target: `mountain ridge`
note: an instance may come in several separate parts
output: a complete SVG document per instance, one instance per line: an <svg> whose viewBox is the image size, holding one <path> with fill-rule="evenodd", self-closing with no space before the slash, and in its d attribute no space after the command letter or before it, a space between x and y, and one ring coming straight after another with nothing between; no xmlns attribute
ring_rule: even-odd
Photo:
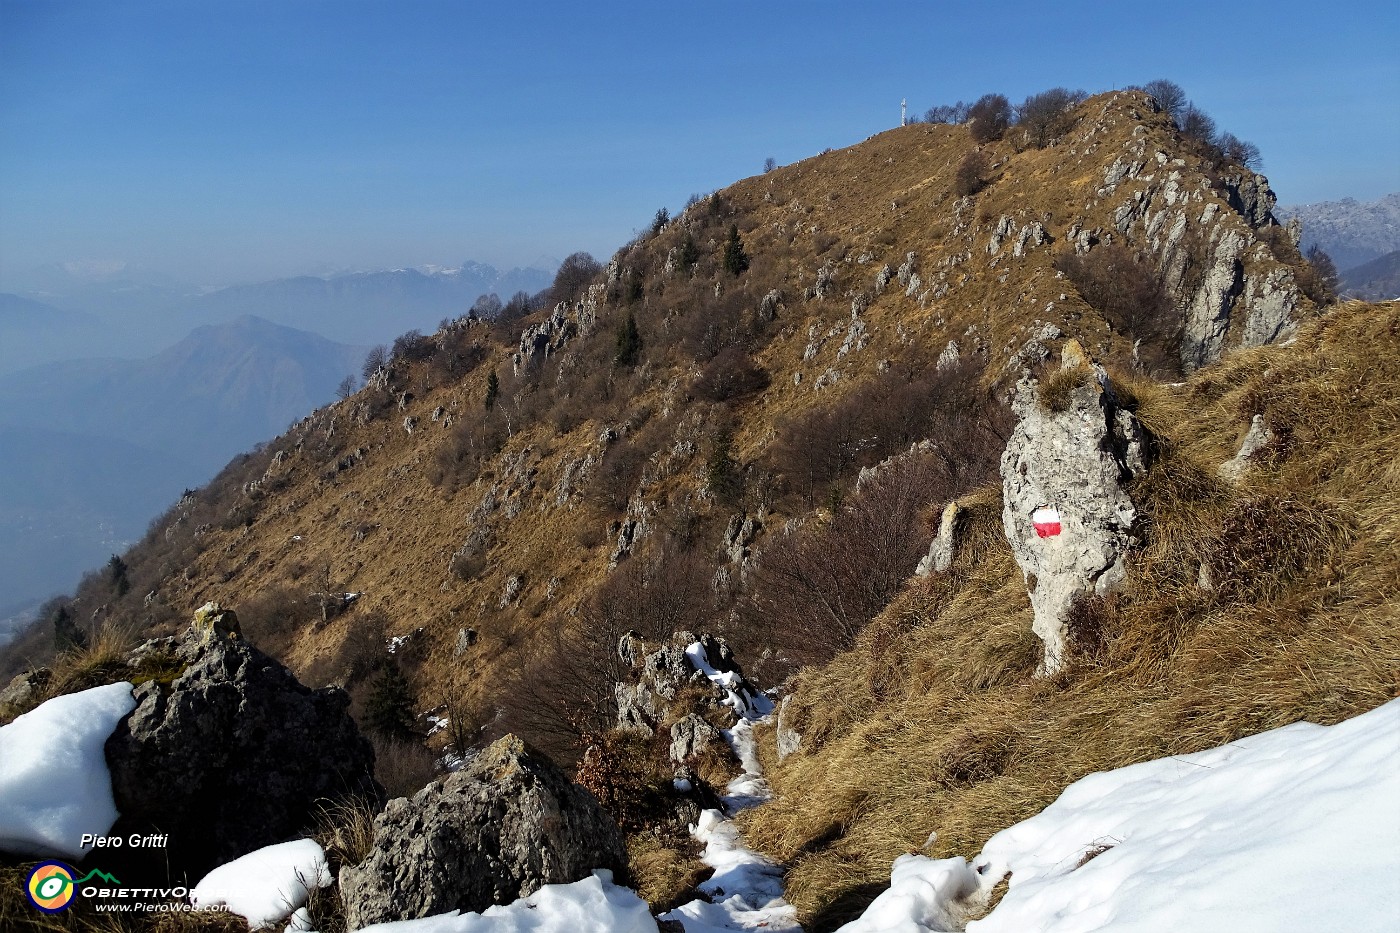
<svg viewBox="0 0 1400 933"><path fill-rule="evenodd" d="M237 605L245 635L312 685L345 684L358 711L373 700L368 668L401 675L408 719L455 722L427 739L436 755L456 754L508 730L525 736L625 800L669 792L676 721L618 737L626 699L618 646L707 630L725 636L750 676L790 697L757 751L781 796L743 823L753 845L788 866L788 896L815 929L832 929L870 901L900 851L967 852L1087 771L1194 749L1307 716L1326 722L1377 704L1393 647L1393 538L1395 306L1332 305L1288 230L1276 223L1268 180L1186 133L1145 93L1113 91L1073 105L1038 142L1018 127L979 141L975 124L907 126L740 181L655 222L585 282L556 282L555 305L512 322L456 317L431 335L404 338L359 393L311 413L273 441L235 457L215 480L174 504L127 555L130 594L94 577L71 603L79 619L98 607L152 635L174 633L204 601ZM1038 574L1023 574L1008 544L1003 472L1016 418L1098 415L1137 439L1112 463L1135 517L1123 517L1124 585L1072 602L1066 663L1052 670L1032 629ZM696 853L639 831L633 861L656 904L681 896ZM606 770L610 748L637 770Z"/></svg>

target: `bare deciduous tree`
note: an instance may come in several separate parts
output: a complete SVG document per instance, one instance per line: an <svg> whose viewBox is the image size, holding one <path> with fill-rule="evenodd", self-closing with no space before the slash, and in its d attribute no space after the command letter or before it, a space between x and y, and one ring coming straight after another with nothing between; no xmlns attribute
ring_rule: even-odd
<svg viewBox="0 0 1400 933"><path fill-rule="evenodd" d="M1142 89L1155 99L1160 107L1179 125L1181 116L1188 103L1187 97L1181 86L1167 79L1157 79L1146 84Z"/></svg>
<svg viewBox="0 0 1400 933"><path fill-rule="evenodd" d="M967 114L974 140L981 143L1000 139L1011 123L1012 111L1009 101L1004 95L992 93L979 98L969 109Z"/></svg>
<svg viewBox="0 0 1400 933"><path fill-rule="evenodd" d="M551 299L556 302L571 302L577 300L591 279L601 271L602 266L590 253L580 251L572 254L565 259L557 271L551 290Z"/></svg>

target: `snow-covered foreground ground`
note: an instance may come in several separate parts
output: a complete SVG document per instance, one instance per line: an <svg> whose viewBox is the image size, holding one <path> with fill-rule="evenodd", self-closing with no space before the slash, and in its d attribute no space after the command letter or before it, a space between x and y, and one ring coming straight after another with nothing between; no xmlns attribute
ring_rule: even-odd
<svg viewBox="0 0 1400 933"><path fill-rule="evenodd" d="M0 728L0 850L27 855L81 858L85 853L80 843L84 834L104 834L118 817L111 789L111 780L103 747L121 719L135 708L131 683L122 682L54 698Z"/></svg>
<svg viewBox="0 0 1400 933"><path fill-rule="evenodd" d="M520 933L656 933L657 927L646 903L632 890L613 884L611 872L599 869L589 878L566 885L547 885L531 895L506 905L494 906L479 914L453 912L423 919L378 924L363 928L366 933Z"/></svg>
<svg viewBox="0 0 1400 933"><path fill-rule="evenodd" d="M994 836L974 861L903 856L893 865L892 884L845 933L1086 933L1103 930L1128 933L1259 933L1288 930L1400 931L1400 699L1330 728L1300 723L1192 755L1162 759L1090 776L1073 784L1043 812ZM133 704L129 684L115 684L52 700L0 730L0 845L11 851L76 856L80 833L102 831L116 816L101 745ZM731 696L741 719L727 734L745 770L728 786L724 811L706 810L694 831L715 874L700 887L706 896L665 915L691 933L757 930L798 933L794 908L783 899L781 870L746 847L730 816L770 797L754 748L753 727L772 712L769 700L736 688ZM643 900L602 872L572 884L547 886L529 897L476 914L451 914L373 928L398 933L653 933L657 928ZM263 849L212 872L193 891L198 904L225 903L255 923L281 924L328 875L319 845L304 840ZM1009 887L999 904L982 920L965 921L981 911L998 882L1009 876ZM304 929L304 909L292 921Z"/></svg>
<svg viewBox="0 0 1400 933"><path fill-rule="evenodd" d="M1073 784L1043 812L994 836L975 861L904 856L895 862L891 886L845 933L925 933L963 929L959 918L985 901L993 886L1009 872L1010 889L987 918L965 924L967 933L1087 933L1106 929L1119 933L1276 933L1280 931L1400 931L1400 699L1364 715L1328 728L1302 722L1197 754L1157 760L1089 776Z"/></svg>

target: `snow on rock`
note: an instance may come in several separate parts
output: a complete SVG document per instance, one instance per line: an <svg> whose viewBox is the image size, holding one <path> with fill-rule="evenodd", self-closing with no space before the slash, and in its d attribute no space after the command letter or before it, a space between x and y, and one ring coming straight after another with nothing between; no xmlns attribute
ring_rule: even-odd
<svg viewBox="0 0 1400 933"><path fill-rule="evenodd" d="M635 892L612 883L612 872L599 869L589 877L573 883L546 885L530 895L506 905L493 906L480 913L460 913L456 911L427 918L378 924L363 928L362 933L519 933L657 933L657 926L646 904Z"/></svg>
<svg viewBox="0 0 1400 933"><path fill-rule="evenodd" d="M321 846L312 839L301 839L259 849L212 870L190 892L191 903L202 910L225 905L229 911L244 916L253 930L271 926L299 914L299 918L293 918L293 927L299 928L298 919L308 919L303 909L312 889L327 886L333 881Z"/></svg>
<svg viewBox="0 0 1400 933"><path fill-rule="evenodd" d="M954 930L958 907L982 900L1009 871L1009 891L987 918L967 923L966 933L1091 933L1175 933L1182 930L1251 933L1284 930L1400 930L1400 699L1330 728L1301 722L1196 754L1159 759L1089 776L1073 784L1043 812L992 837L970 870L958 868L959 859L933 860L906 856L896 862L892 888L873 903L865 916L842 929L849 933Z"/></svg>
<svg viewBox="0 0 1400 933"><path fill-rule="evenodd" d="M773 701L752 687L738 670L720 671L710 664L703 642L696 640L685 648L685 655L697 671L701 672L713 684L726 692L725 705L730 707L742 719L756 719L766 715L773 710Z"/></svg>
<svg viewBox="0 0 1400 933"><path fill-rule="evenodd" d="M105 834L118 817L103 746L120 721L136 707L131 683L121 682L51 699L0 729L0 850L23 855L81 858L85 851L78 845L83 834Z"/></svg>

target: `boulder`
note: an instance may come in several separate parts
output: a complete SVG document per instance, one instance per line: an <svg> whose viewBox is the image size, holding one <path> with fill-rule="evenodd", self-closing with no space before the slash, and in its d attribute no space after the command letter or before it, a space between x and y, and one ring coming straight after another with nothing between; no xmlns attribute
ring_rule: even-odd
<svg viewBox="0 0 1400 933"><path fill-rule="evenodd" d="M779 708L776 726L776 742L778 755L780 762L800 747L802 736L794 727L795 711L792 707L792 694L784 695Z"/></svg>
<svg viewBox="0 0 1400 933"><path fill-rule="evenodd" d="M384 794L373 778L374 753L348 714L349 696L337 687L313 690L301 684L285 667L236 636L236 615L211 603L202 608L189 632L174 645L173 654L185 670L167 686L151 680L135 688L136 709L119 724L105 746L114 800L121 816L111 832L117 835L154 832L168 833L170 848L156 852L162 865L195 881L213 867L264 846L289 840L310 829L321 803L358 797L378 803Z"/></svg>
<svg viewBox="0 0 1400 933"><path fill-rule="evenodd" d="M40 691L47 685L52 676L51 669L41 667L36 669L24 672L15 676L0 694L0 708L11 706L19 707L27 704L39 695Z"/></svg>
<svg viewBox="0 0 1400 933"><path fill-rule="evenodd" d="M381 922L421 918L453 910L478 911L531 894L544 885L576 882L598 868L610 869L625 880L626 856L622 833L587 791L568 781L557 767L510 734L481 752L465 768L407 798L392 800L374 822L374 845L364 862L340 870L340 889L349 929Z"/></svg>
<svg viewBox="0 0 1400 933"><path fill-rule="evenodd" d="M919 576L927 576L931 573L942 573L947 571L951 566L955 551L955 538L957 527L961 513L957 501L946 504L941 516L938 532L930 545L927 555L920 560L915 572Z"/></svg>
<svg viewBox="0 0 1400 933"><path fill-rule="evenodd" d="M1046 647L1041 673L1051 674L1063 667L1066 645L1066 622L1072 601L1081 593L1105 594L1121 583L1125 575L1125 556L1132 543L1136 511L1126 485L1144 471L1145 432L1135 417L1118 404L1105 372L1088 359L1078 341L1071 340L1062 349L1062 369L1042 387L1026 374L1018 385L1012 408L1019 420L1001 460L1004 532L1027 583L1034 614L1033 628Z"/></svg>
<svg viewBox="0 0 1400 933"><path fill-rule="evenodd" d="M669 752L671 760L677 764L682 764L695 757L703 754L713 746L726 748L724 737L720 730L695 713L689 713L672 725L670 731L671 741Z"/></svg>
<svg viewBox="0 0 1400 933"><path fill-rule="evenodd" d="M1252 419L1251 424L1236 455L1218 468L1218 476L1233 484L1239 484L1250 465L1251 459L1258 451L1273 441L1274 435L1267 425L1262 415L1255 414Z"/></svg>
<svg viewBox="0 0 1400 933"><path fill-rule="evenodd" d="M219 603L210 601L206 603L195 612L190 634L197 640L241 639L241 629L235 611L224 609Z"/></svg>

